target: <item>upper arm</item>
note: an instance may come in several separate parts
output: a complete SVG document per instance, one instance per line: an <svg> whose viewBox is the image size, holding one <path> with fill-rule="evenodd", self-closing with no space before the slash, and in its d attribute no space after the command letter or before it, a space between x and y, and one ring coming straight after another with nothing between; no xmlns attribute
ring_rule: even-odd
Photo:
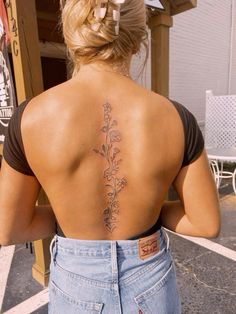
<svg viewBox="0 0 236 314"><path fill-rule="evenodd" d="M201 154L195 161L184 167L180 171L174 181L173 185L181 200L184 206L185 213L192 224L198 227L203 230L209 230L210 232L214 230L219 230L220 221L220 217L218 196L214 180L210 169L209 164L205 150L203 150Z"/></svg>
<svg viewBox="0 0 236 314"><path fill-rule="evenodd" d="M19 235L24 233L30 225L34 214L35 206L38 196L40 189L40 185L36 177L32 176L26 175L17 171L7 164L3 157L2 165L0 173L0 240L3 241L7 240L8 242L14 235Z"/></svg>
<svg viewBox="0 0 236 314"><path fill-rule="evenodd" d="M35 206L37 201L40 189L40 185L29 164L25 153L21 131L21 125L22 115L27 104L26 102L16 108L16 109L10 121L4 143L2 168L0 174L0 243L7 246L11 243L21 243L33 239L49 236L54 232L54 226L55 218L50 208Z"/></svg>

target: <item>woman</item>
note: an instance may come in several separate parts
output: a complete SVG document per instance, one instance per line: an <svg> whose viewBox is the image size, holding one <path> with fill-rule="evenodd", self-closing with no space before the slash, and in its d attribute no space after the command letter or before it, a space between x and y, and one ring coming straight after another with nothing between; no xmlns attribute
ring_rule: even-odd
<svg viewBox="0 0 236 314"><path fill-rule="evenodd" d="M0 186L1 230L0 243L4 245L29 241L54 235L57 222L57 232L51 244L50 313L166 313L180 313L180 301L176 285L175 272L170 253L168 240L161 225L175 232L193 236L214 237L218 234L220 222L217 194L204 149L202 136L195 119L183 106L138 86L129 76L129 65L132 54L138 52L141 45L147 46L146 14L144 0L68 0L62 2L62 18L64 37L74 64L74 74L72 79L45 92L20 106L12 118L5 144ZM46 191L52 207L34 207L41 186ZM165 197L172 183L180 198L179 202L165 202Z"/></svg>

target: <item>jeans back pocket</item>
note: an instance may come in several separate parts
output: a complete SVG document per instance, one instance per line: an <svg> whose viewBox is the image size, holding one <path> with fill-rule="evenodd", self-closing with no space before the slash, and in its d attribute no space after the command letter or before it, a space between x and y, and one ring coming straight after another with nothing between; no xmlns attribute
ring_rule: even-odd
<svg viewBox="0 0 236 314"><path fill-rule="evenodd" d="M139 308L143 314L181 314L180 305L180 300L177 288L175 272L173 263L169 268L160 280L159 280L151 287L135 297L135 301Z"/></svg>
<svg viewBox="0 0 236 314"><path fill-rule="evenodd" d="M50 282L49 291L49 300L50 298L49 307L49 314L66 314L64 313L71 314L77 313L82 314L97 314L102 313L102 309L104 304L100 302L88 301L80 300L76 299L68 294L62 290L52 281Z"/></svg>

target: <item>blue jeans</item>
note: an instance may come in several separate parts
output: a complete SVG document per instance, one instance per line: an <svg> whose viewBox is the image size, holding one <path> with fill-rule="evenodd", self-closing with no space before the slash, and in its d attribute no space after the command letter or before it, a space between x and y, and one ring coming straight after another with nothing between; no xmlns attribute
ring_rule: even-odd
<svg viewBox="0 0 236 314"><path fill-rule="evenodd" d="M151 236L135 240L119 240L115 241L103 240L81 240L65 238L56 235L52 241L51 246L51 258L49 292L49 313L60 314L84 313L121 314L177 314L181 313L179 295L177 290L175 270L171 256L169 246L169 239L162 228Z"/></svg>

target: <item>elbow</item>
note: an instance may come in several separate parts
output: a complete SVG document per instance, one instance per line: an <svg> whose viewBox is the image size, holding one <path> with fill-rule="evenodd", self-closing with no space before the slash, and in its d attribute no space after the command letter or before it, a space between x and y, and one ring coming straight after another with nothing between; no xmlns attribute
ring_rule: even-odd
<svg viewBox="0 0 236 314"><path fill-rule="evenodd" d="M15 243L12 237L9 236L11 235L5 234L0 234L0 246L7 246L14 245Z"/></svg>
<svg viewBox="0 0 236 314"><path fill-rule="evenodd" d="M207 237L210 238L217 238L219 236L221 228L220 223L218 223L220 224L215 227L209 230L209 233Z"/></svg>
<svg viewBox="0 0 236 314"><path fill-rule="evenodd" d="M213 239L218 237L220 233L221 229L221 214L219 208L216 213L213 214L215 215L205 215L205 218L200 220L195 226L196 226L196 233L199 234L195 236L206 238Z"/></svg>
<svg viewBox="0 0 236 314"><path fill-rule="evenodd" d="M216 229L209 230L205 236L205 238L213 239L218 237L220 232L220 228Z"/></svg>
<svg viewBox="0 0 236 314"><path fill-rule="evenodd" d="M10 240L12 239L4 238L0 238L0 246L9 246L15 244Z"/></svg>
<svg viewBox="0 0 236 314"><path fill-rule="evenodd" d="M201 236L207 238L211 239L216 238L219 236L221 228L220 222L213 224L209 224L205 230L203 231L202 232Z"/></svg>
<svg viewBox="0 0 236 314"><path fill-rule="evenodd" d="M206 219L206 221L203 225L203 223L200 224L200 223L194 225L193 223L192 225L193 231L192 236L213 239L213 238L217 238L219 236L221 228L221 223L220 216L219 218L210 220L211 219Z"/></svg>
<svg viewBox="0 0 236 314"><path fill-rule="evenodd" d="M218 215L214 220L213 218L211 223L209 223L208 233L207 238L217 238L219 236L221 229L221 217L220 212L219 210Z"/></svg>

